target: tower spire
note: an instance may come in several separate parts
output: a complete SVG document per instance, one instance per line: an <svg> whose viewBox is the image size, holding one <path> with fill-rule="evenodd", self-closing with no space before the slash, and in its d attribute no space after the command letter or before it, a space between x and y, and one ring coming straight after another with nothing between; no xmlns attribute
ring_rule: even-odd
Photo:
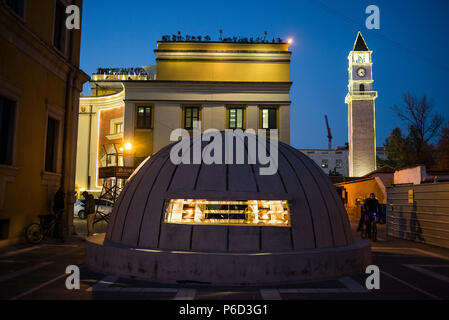
<svg viewBox="0 0 449 320"><path fill-rule="evenodd" d="M353 51L369 51L369 48L368 48L364 39L360 31L359 31L355 42L354 45Z"/></svg>

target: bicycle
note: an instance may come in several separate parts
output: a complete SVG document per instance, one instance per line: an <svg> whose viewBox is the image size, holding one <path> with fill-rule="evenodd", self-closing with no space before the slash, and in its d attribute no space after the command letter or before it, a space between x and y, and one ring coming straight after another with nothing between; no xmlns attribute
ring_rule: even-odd
<svg viewBox="0 0 449 320"><path fill-rule="evenodd" d="M51 236L54 232L56 224L57 226L58 221L55 215L47 215L43 216L39 216L40 223L33 223L26 227L25 232L25 236L28 243L33 244L38 244L42 242L46 237Z"/></svg>
<svg viewBox="0 0 449 320"><path fill-rule="evenodd" d="M376 212L368 214L367 214L365 222L363 226L362 225L361 236L363 238L368 238L372 240L373 241L377 241L377 219L378 217ZM368 225L370 226L368 229Z"/></svg>

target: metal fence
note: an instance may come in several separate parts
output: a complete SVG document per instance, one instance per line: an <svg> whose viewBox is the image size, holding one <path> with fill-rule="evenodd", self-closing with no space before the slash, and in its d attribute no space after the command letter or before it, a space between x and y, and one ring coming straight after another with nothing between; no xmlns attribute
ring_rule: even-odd
<svg viewBox="0 0 449 320"><path fill-rule="evenodd" d="M390 236L423 243L449 248L449 183L432 183L434 184L408 185L397 185L387 189L388 206L387 213L387 234Z"/></svg>

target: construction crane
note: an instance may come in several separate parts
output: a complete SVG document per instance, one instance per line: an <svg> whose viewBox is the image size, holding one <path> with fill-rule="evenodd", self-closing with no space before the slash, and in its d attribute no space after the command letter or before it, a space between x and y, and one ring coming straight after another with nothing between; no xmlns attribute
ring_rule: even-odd
<svg viewBox="0 0 449 320"><path fill-rule="evenodd" d="M325 120L327 128L328 134L328 142L329 140L328 149L331 150L332 148L332 137L333 139L331 132L327 115L325 115Z"/></svg>

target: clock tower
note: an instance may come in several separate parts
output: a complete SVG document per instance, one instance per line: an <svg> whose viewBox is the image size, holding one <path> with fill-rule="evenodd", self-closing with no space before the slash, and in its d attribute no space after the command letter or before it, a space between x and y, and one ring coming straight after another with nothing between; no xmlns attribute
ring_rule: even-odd
<svg viewBox="0 0 449 320"><path fill-rule="evenodd" d="M348 105L349 152L349 177L361 177L375 170L376 170L376 145L375 122L375 101L378 92L373 90L372 53L368 48L362 35L359 31L353 49L348 56L349 64L349 76L348 93L344 102Z"/></svg>

